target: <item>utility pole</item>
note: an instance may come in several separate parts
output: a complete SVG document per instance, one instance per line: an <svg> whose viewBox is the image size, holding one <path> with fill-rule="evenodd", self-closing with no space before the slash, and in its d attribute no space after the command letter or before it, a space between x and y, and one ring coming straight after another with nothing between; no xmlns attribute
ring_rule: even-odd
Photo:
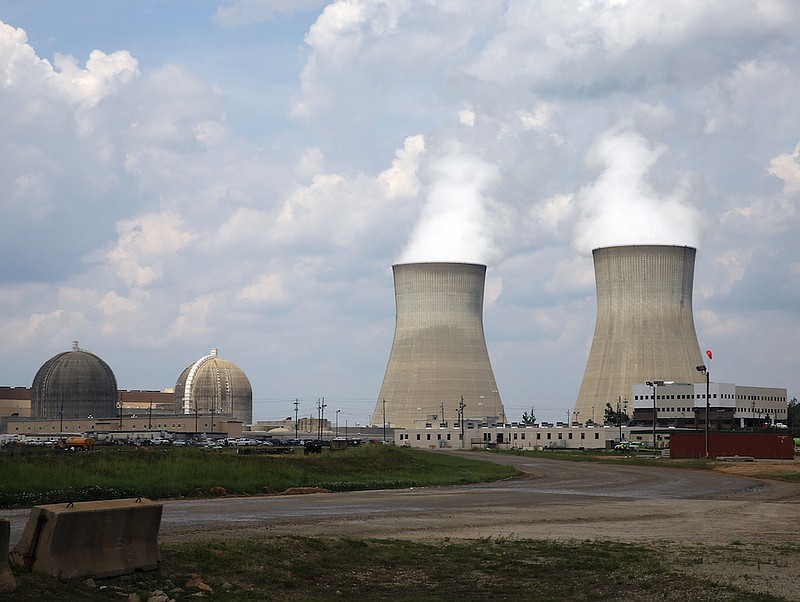
<svg viewBox="0 0 800 602"><path fill-rule="evenodd" d="M298 438L298 432L299 426L298 421L299 399L296 398L294 402L295 412L295 440L299 439Z"/></svg>
<svg viewBox="0 0 800 602"><path fill-rule="evenodd" d="M320 430L320 441L322 441L323 437L324 410L326 406L323 396L322 400L321 409Z"/></svg>
<svg viewBox="0 0 800 602"><path fill-rule="evenodd" d="M386 439L386 414L385 407L386 401L384 398L382 401L383 423L383 442L385 445Z"/></svg>

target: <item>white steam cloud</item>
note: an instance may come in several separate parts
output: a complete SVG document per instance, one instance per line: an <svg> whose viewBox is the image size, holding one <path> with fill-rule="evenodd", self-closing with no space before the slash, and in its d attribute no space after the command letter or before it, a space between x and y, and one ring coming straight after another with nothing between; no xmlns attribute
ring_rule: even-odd
<svg viewBox="0 0 800 602"><path fill-rule="evenodd" d="M692 200L692 191L687 178L679 179L669 191L663 191L656 188L649 177L659 158L665 151L664 147L654 147L638 132L613 128L599 135L587 158L589 164L600 172L596 180L580 190L576 196L577 216L572 241L577 251L588 254L594 248L619 245L640 244L659 244L697 246L704 228L704 221L700 212L690 204Z"/></svg>
<svg viewBox="0 0 800 602"><path fill-rule="evenodd" d="M491 196L491 191L500 179L500 171L496 166L465 152L455 151L436 160L429 167L431 182L419 217L406 248L399 259L401 263L427 262L436 261L481 263L486 264L499 259L501 252L499 241L509 222L507 210Z"/></svg>

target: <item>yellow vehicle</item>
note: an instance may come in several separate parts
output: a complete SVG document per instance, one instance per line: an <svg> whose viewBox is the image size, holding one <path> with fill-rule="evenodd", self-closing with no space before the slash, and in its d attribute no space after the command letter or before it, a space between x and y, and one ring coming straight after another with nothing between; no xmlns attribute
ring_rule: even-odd
<svg viewBox="0 0 800 602"><path fill-rule="evenodd" d="M94 450L95 439L91 437L84 437L72 436L70 437L63 438L54 444L54 449L67 450L73 451L78 450Z"/></svg>

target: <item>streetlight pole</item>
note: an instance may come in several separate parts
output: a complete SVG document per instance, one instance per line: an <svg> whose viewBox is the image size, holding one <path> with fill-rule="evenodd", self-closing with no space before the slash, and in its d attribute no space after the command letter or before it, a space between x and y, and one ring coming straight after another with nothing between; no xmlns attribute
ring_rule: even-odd
<svg viewBox="0 0 800 602"><path fill-rule="evenodd" d="M324 440L323 439L323 434L324 410L326 406L327 408L327 404L325 404L324 397L322 399L321 409L320 424L320 441Z"/></svg>
<svg viewBox="0 0 800 602"><path fill-rule="evenodd" d="M705 456L707 460L709 457L709 425L710 397L710 373L707 367L704 364L696 366L696 370L705 374L706 382L706 392L705 425Z"/></svg>
<svg viewBox="0 0 800 602"><path fill-rule="evenodd" d="M383 442L385 445L386 439L386 414L385 407L386 401L384 398L382 401L383 429Z"/></svg>
<svg viewBox="0 0 800 602"><path fill-rule="evenodd" d="M675 384L674 381L668 381L658 380L656 381L650 381L646 382L646 385L651 387L653 391L653 448L655 453L657 448L656 435L657 413L657 386L671 385Z"/></svg>
<svg viewBox="0 0 800 602"><path fill-rule="evenodd" d="M321 402L319 398L318 397L317 404L317 416L318 422L316 432L317 430L317 441L321 440Z"/></svg>
<svg viewBox="0 0 800 602"><path fill-rule="evenodd" d="M296 398L294 403L295 409L295 441L297 441L299 437L298 436L298 431L299 427L298 418L299 403L299 399Z"/></svg>
<svg viewBox="0 0 800 602"><path fill-rule="evenodd" d="M460 420L459 419L461 430L461 445L463 449L465 446L465 436L464 415L464 411L465 405L463 396L462 394L459 406L458 405L459 410L459 414Z"/></svg>
<svg viewBox="0 0 800 602"><path fill-rule="evenodd" d="M341 410L337 408L336 413L336 425L335 430L336 434L335 435L337 439L339 436L339 414Z"/></svg>
<svg viewBox="0 0 800 602"><path fill-rule="evenodd" d="M653 418L652 422L653 434L653 448L655 453L656 447L656 428L657 408L656 404L658 381L647 381L646 385L652 388L653 394Z"/></svg>

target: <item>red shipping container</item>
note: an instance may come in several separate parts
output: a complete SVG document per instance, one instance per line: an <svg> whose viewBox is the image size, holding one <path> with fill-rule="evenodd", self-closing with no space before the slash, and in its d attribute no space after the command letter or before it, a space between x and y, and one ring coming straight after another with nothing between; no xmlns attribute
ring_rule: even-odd
<svg viewBox="0 0 800 602"><path fill-rule="evenodd" d="M751 457L757 459L794 459L794 446L792 437L788 434L764 433L712 432L708 436L709 457L714 458L728 456L738 456ZM705 458L705 433L700 432L695 433L673 433L670 438L670 458Z"/></svg>

